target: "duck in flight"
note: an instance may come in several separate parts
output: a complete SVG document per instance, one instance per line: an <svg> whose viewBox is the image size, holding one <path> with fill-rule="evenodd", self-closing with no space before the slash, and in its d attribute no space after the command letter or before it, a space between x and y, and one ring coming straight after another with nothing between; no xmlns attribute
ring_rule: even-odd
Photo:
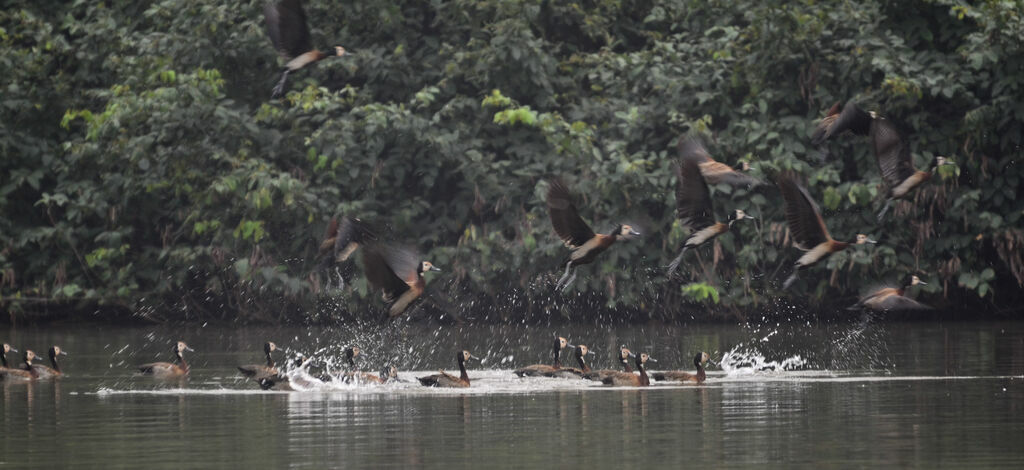
<svg viewBox="0 0 1024 470"><path fill-rule="evenodd" d="M278 2L265 4L264 13L268 35L274 47L286 62L281 78L272 91L272 100L282 96L289 74L329 57L341 57L347 53L342 46L335 46L333 55L323 52L313 47L306 16L301 0L283 0Z"/></svg>
<svg viewBox="0 0 1024 470"><path fill-rule="evenodd" d="M426 288L424 273L432 271L442 271L430 262L423 260L421 256L409 248L393 245L375 244L364 248L362 259L366 276L373 289L381 291L385 302L390 304L388 311L388 318L394 318L406 311L412 303L424 295Z"/></svg>
<svg viewBox="0 0 1024 470"><path fill-rule="evenodd" d="M928 285L915 275L911 275L904 285L898 288L888 287L877 289L864 296L854 305L847 309L852 310L868 309L878 311L912 310L931 309L930 306L920 303L913 299L905 295L906 291L912 287L918 285Z"/></svg>

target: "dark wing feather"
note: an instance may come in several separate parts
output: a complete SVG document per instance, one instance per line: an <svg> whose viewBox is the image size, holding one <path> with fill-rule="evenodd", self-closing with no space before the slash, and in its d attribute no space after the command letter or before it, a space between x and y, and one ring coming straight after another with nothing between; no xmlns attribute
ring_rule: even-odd
<svg viewBox="0 0 1024 470"><path fill-rule="evenodd" d="M560 179L554 179L550 183L546 198L552 225L556 233L569 247L574 248L581 246L596 235L593 231L579 215L568 189Z"/></svg>
<svg viewBox="0 0 1024 470"><path fill-rule="evenodd" d="M798 245L805 249L809 249L830 239L829 235L816 205L804 187L795 181L794 176L783 174L778 177L777 182L785 202L785 214L790 231Z"/></svg>
<svg viewBox="0 0 1024 470"><path fill-rule="evenodd" d="M724 183L736 186L754 186L761 184L760 180L745 174L723 163L714 160L700 141L693 138L687 138L680 141L678 148L681 157L685 159L693 159L699 163L700 170L706 182L710 184Z"/></svg>
<svg viewBox="0 0 1024 470"><path fill-rule="evenodd" d="M812 142L817 145L847 130L859 135L868 135L870 125L873 119L870 114L864 111L851 100L844 107L841 113L837 114L832 114L836 108L834 105L830 111L830 115L823 119L816 130L812 139Z"/></svg>
<svg viewBox="0 0 1024 470"><path fill-rule="evenodd" d="M322 256L329 252L336 242L339 224L337 217L332 217L326 230L324 236L318 249L318 254Z"/></svg>
<svg viewBox="0 0 1024 470"><path fill-rule="evenodd" d="M873 148L882 177L891 188L897 186L915 173L909 147L903 135L888 119L878 118L872 123L870 132L872 139Z"/></svg>
<svg viewBox="0 0 1024 470"><path fill-rule="evenodd" d="M364 248L362 258L366 277L374 289L383 290L388 299L396 299L410 288L405 280L411 270L413 276L417 276L415 255L408 250L387 245L373 245ZM411 267L407 266L409 259L413 259Z"/></svg>
<svg viewBox="0 0 1024 470"><path fill-rule="evenodd" d="M357 218L343 217L338 226L334 240L333 247L333 256L336 260L350 243L364 244L376 240L376 235L372 229L365 223ZM344 259L340 259L337 261L344 261Z"/></svg>
<svg viewBox="0 0 1024 470"><path fill-rule="evenodd" d="M268 34L276 50L287 60L291 59L313 49L306 18L301 0L283 0L275 4L269 2L264 9L265 19L267 23Z"/></svg>
<svg viewBox="0 0 1024 470"><path fill-rule="evenodd" d="M682 224L694 230L699 230L714 224L713 207L708 187L701 173L699 165L700 157L700 152L696 150L692 152L683 152L680 163L676 168L677 179L676 190L676 201L677 205L676 214ZM698 142L696 146L703 150Z"/></svg>

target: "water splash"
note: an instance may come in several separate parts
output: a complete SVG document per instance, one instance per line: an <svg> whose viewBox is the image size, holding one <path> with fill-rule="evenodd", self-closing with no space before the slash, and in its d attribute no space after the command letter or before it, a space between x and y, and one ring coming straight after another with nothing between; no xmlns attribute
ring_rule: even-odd
<svg viewBox="0 0 1024 470"><path fill-rule="evenodd" d="M767 359L757 348L743 344L739 344L732 349L724 353L720 362L721 369L725 372L727 376L747 375L759 373L767 373L800 370L808 367L808 361L799 354L794 355L778 360Z"/></svg>

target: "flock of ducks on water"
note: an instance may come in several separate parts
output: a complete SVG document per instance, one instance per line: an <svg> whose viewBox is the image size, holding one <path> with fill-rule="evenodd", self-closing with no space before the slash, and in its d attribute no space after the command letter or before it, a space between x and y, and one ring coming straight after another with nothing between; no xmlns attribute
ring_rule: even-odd
<svg viewBox="0 0 1024 470"><path fill-rule="evenodd" d="M340 289L346 282L338 266L348 260L360 245L369 244L363 255L365 274L372 287L381 292L388 306L388 316L392 318L404 313L426 290L423 273L440 270L408 248L380 243L373 230L357 218L336 216L331 221L320 249L322 268L334 267ZM672 277L688 250L697 248L728 232L735 222L754 218L738 209L731 212L724 223L716 220L708 183L753 187L763 183L744 173L750 166L745 162L735 168L714 160L698 140L690 138L679 142L681 157L676 169L677 185L675 194L677 219L692 232L683 243L678 255L668 266L667 274ZM867 112L851 101L841 108L837 102L820 123L811 140L818 147L846 131L869 138L883 179L888 187L885 205L877 215L880 223L893 201L904 198L932 176L938 166L950 164L943 156L935 157L926 171L916 170L906 139L890 121L873 112ZM555 286L557 290L566 290L576 278L578 266L589 264L618 240L627 240L640 235L632 226L620 224L607 234L596 233L581 217L568 187L560 178L549 181L546 202L555 233L572 250L559 266L565 271ZM785 217L796 245L806 251L795 263L792 274L782 284L787 290L798 278L798 274L850 246L877 243L864 234L857 234L853 242L839 241L832 238L814 200L795 174L783 172L774 179L785 201ZM284 0L266 5L264 12L269 39L286 62L280 79L273 91L272 98L281 97L289 74L326 58L346 56L345 47L335 47L333 54L323 52L313 47L301 0ZM916 276L910 276L902 288L885 288L869 294L851 308L883 310L929 308L903 295L907 287L924 283Z"/></svg>
<svg viewBox="0 0 1024 470"><path fill-rule="evenodd" d="M695 372L679 370L647 373L646 363L657 361L645 353L635 354L624 346L620 348L618 358L622 370L608 369L592 370L586 356L594 354L586 345L572 345L563 337L555 337L552 364L536 364L517 369L512 372L522 378L541 377L591 380L614 386L649 386L650 380L689 383L703 383L706 379L705 366L711 357L702 351L693 360ZM237 366L238 371L264 390L294 390L293 383L300 389L308 389L323 383L337 381L352 384L382 384L390 382L402 382L394 365L387 365L377 374L359 370L355 361L361 351L357 346L344 349L343 368L336 370L325 368L317 373L309 373L309 367L314 358L298 355L287 367L279 368L272 354L279 350L274 342L264 344L265 363ZM59 378L63 376L56 357L67 354L58 346L50 347L49 354L52 367L32 363L38 357L32 350L24 350L22 367L9 367L7 354L19 351L4 342L1 355L0 380L13 381L33 381ZM141 374L161 379L182 379L189 375L190 367L183 353L192 350L184 341L177 341L173 348L175 362L155 362L136 366ZM469 351L463 350L455 353L460 375L456 376L442 370L437 374L417 378L420 384L428 387L461 388L469 387L471 382L466 367L466 362L474 358ZM563 367L559 356L566 348L573 350L578 367ZM637 374L631 366L630 358L634 359Z"/></svg>

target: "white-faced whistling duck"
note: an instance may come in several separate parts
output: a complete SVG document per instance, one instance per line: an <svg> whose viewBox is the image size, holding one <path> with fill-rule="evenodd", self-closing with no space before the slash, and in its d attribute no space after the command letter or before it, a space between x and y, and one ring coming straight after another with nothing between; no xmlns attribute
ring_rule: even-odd
<svg viewBox="0 0 1024 470"><path fill-rule="evenodd" d="M701 352L693 358L693 363L697 370L695 374L685 371L673 371L655 372L650 375L656 381L673 381L684 382L703 383L706 379L706 373L703 365L711 358L706 352Z"/></svg>
<svg viewBox="0 0 1024 470"><path fill-rule="evenodd" d="M541 376L547 373L553 372L561 368L560 357L560 351L567 347L574 347L563 337L555 337L553 348L553 361L551 365L543 364L535 364L514 370L515 374L520 377L531 376Z"/></svg>
<svg viewBox="0 0 1024 470"><path fill-rule="evenodd" d="M683 226L689 227L692 231L685 241L679 254L669 265L667 274L671 276L681 262L686 251L691 248L696 248L729 231L733 223L739 220L754 218L737 209L729 215L726 223L717 222L714 217L713 205L708 186L698 166L700 159L699 155L704 152L702 144L695 140L687 140L680 145L681 155L680 164L676 167L677 181L676 191L677 217Z"/></svg>
<svg viewBox="0 0 1024 470"><path fill-rule="evenodd" d="M346 281L340 269L340 265L350 259L353 253L358 249L361 244L376 240L376 236L374 232L367 224L356 218L344 216L340 217L333 217L330 222L325 236L318 249L318 256L322 259L318 270L322 271L332 267L334 272L338 279L338 288L343 289Z"/></svg>
<svg viewBox="0 0 1024 470"><path fill-rule="evenodd" d="M182 341L178 341L175 345L173 349L177 363L159 362L144 364L138 366L139 371L145 375L150 375L160 378L166 378L183 377L189 373L190 368L183 355L185 351L193 351L187 344Z"/></svg>
<svg viewBox="0 0 1024 470"><path fill-rule="evenodd" d="M920 303L904 295L906 290L916 285L928 285L915 275L911 275L905 285L898 288L893 288L889 287L876 290L861 298L858 303L848 308L850 310L858 310L864 308L878 311L930 309L930 306Z"/></svg>
<svg viewBox="0 0 1024 470"><path fill-rule="evenodd" d="M328 370L319 378L324 381L330 381L336 379L346 383L353 381L357 371L357 367L354 359L361 354L361 348L353 346L343 349L343 358L344 362L341 369L333 370Z"/></svg>
<svg viewBox="0 0 1024 470"><path fill-rule="evenodd" d="M588 380L601 381L605 378L618 373L623 372L632 374L633 371L629 361L630 356L631 357L635 355L623 345L620 349L620 353L619 360L623 367L622 371L618 370L606 369L591 371L583 374L583 378Z"/></svg>
<svg viewBox="0 0 1024 470"><path fill-rule="evenodd" d="M649 361L654 362L658 362L645 353L640 353L636 358L636 365L640 375L624 372L617 372L602 379L602 381L605 385L626 386L650 386L650 380L646 372L645 363Z"/></svg>
<svg viewBox="0 0 1024 470"><path fill-rule="evenodd" d="M61 377L63 374L58 363L57 356L60 355L66 355L68 354L56 345L49 348L48 353L52 368L42 364L33 364L33 368L40 379Z"/></svg>
<svg viewBox="0 0 1024 470"><path fill-rule="evenodd" d="M264 349L266 360L266 364L252 364L237 366L242 375L262 384L262 380L278 375L279 371L272 357L272 352L277 350L276 344L272 342L265 342Z"/></svg>
<svg viewBox="0 0 1024 470"><path fill-rule="evenodd" d="M7 343L2 343L2 349L0 349L0 362L2 362L2 365L0 365L0 371L4 370L9 368L9 364L7 358L7 354L11 352L18 352L17 350Z"/></svg>
<svg viewBox="0 0 1024 470"><path fill-rule="evenodd" d="M368 246L364 249L362 258L366 276L373 288L381 290L384 301L391 304L388 312L389 318L393 318L401 314L418 298L425 293L426 285L423 276L426 271L442 271L428 261L423 261L421 257L412 250L397 246L376 244Z"/></svg>
<svg viewBox="0 0 1024 470"><path fill-rule="evenodd" d="M417 378L422 386L457 388L464 388L470 386L470 380L466 371L465 362L473 357L468 351L464 350L457 354L457 361L461 373L459 378L451 375L442 370L437 374Z"/></svg>
<svg viewBox="0 0 1024 470"><path fill-rule="evenodd" d="M594 354L586 345L577 345L574 350L575 355L579 368L565 367L549 372L542 374L546 377L561 378L582 378L584 374L591 372L591 369L586 362L586 354Z"/></svg>
<svg viewBox="0 0 1024 470"><path fill-rule="evenodd" d="M731 167L712 158L700 141L694 138L684 138L679 141L679 151L683 159L691 158L696 160L701 174L707 183L712 184L725 183L736 186L746 186L750 187L762 184L760 180L744 173L750 169L749 162L740 162L736 167Z"/></svg>
<svg viewBox="0 0 1024 470"><path fill-rule="evenodd" d="M333 54L324 53L313 47L306 17L301 0L283 0L276 3L268 3L264 9L265 20L267 24L267 31L274 47L284 59L286 63L280 80L274 88L272 98L278 98L283 92L289 73L326 58L342 56L346 53L344 47L336 46Z"/></svg>
<svg viewBox="0 0 1024 470"><path fill-rule="evenodd" d="M783 288L788 289L797 278L800 271L814 265L836 252L841 251L853 244L878 243L863 234L858 234L854 243L836 241L832 239L825 225L818 208L804 187L796 181L794 176L783 173L777 179L777 184L780 189L785 202L785 215L792 236L797 247L806 251L796 262L792 275L785 281Z"/></svg>
<svg viewBox="0 0 1024 470"><path fill-rule="evenodd" d="M34 368L32 362L37 357L33 351L29 350L25 350L23 357L23 363L21 368L7 368L0 371L0 378L24 380L36 380L38 377L38 373Z"/></svg>
<svg viewBox="0 0 1024 470"><path fill-rule="evenodd" d="M821 121L814 135L815 143L822 143L847 130L859 135L866 135L870 137L874 154L882 177L889 188L885 205L877 217L880 222L894 200L904 197L921 184L928 180L940 165L951 164L945 157L937 156L933 159L927 171L919 171L915 169L910 149L905 137L891 121L872 112L866 112L850 100L838 114L838 102L831 108L828 116Z"/></svg>
<svg viewBox="0 0 1024 470"><path fill-rule="evenodd" d="M560 179L554 179L550 183L546 198L551 220L554 230L560 239L572 250L561 264L565 268L565 272L556 285L556 290L566 290L576 277L575 267L593 262L597 255L606 250L619 239L628 239L641 234L628 225L619 225L609 234L596 234L580 216L572 201L572 197L568 189Z"/></svg>
<svg viewBox="0 0 1024 470"><path fill-rule="evenodd" d="M291 384L292 378L287 371L278 369L277 373L263 377L255 379L263 391L273 389L273 390L288 391L293 390ZM290 371L305 369L311 362L313 358L306 358L300 354L290 361L291 366ZM314 383L317 380L307 376L304 378L300 377L298 380L304 388L310 388L320 384Z"/></svg>

